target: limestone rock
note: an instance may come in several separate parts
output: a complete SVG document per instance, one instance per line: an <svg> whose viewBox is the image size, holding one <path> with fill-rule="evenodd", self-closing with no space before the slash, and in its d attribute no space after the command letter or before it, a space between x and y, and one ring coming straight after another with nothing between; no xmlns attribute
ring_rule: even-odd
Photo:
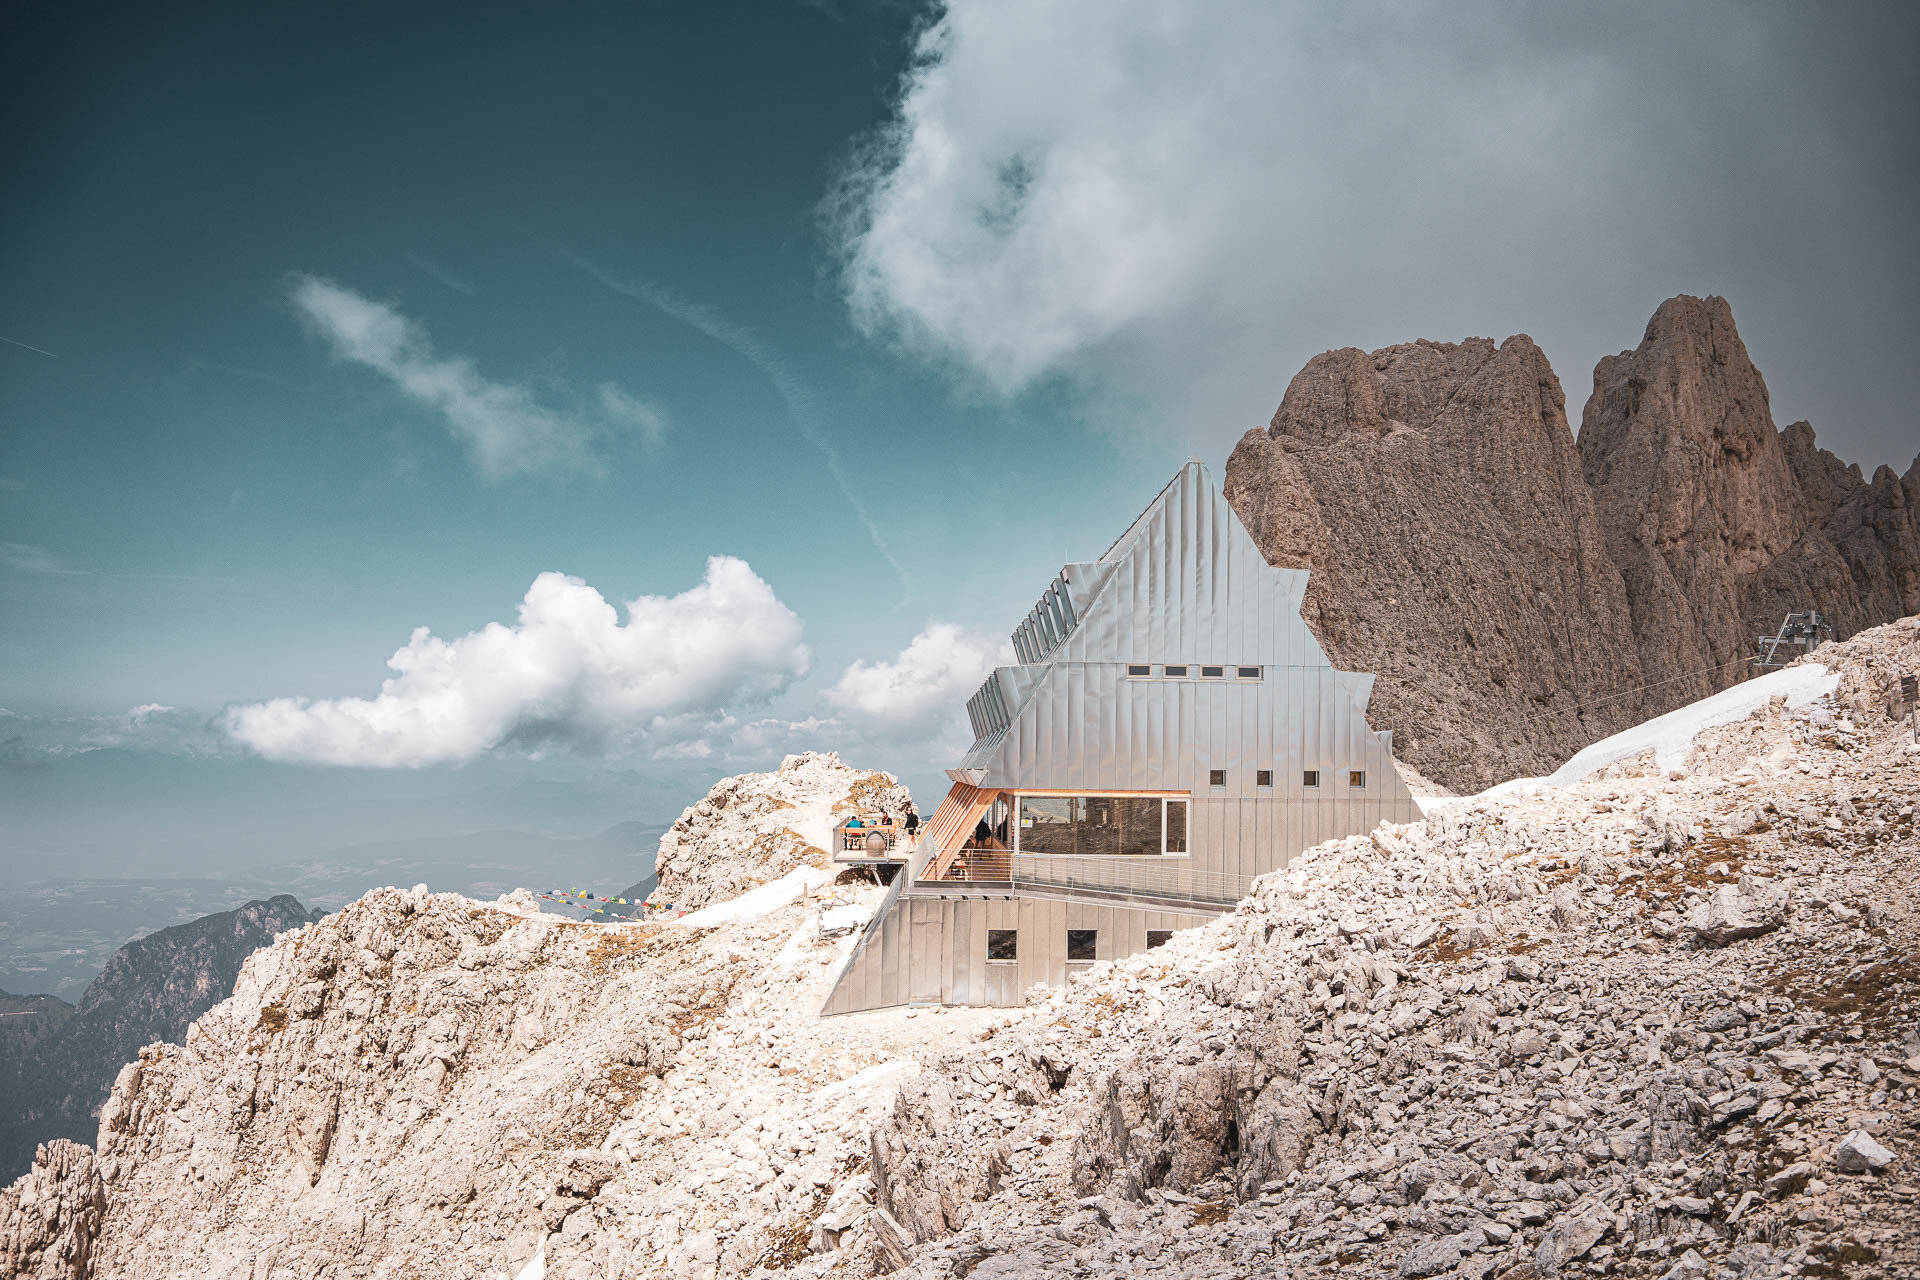
<svg viewBox="0 0 1920 1280"><path fill-rule="evenodd" d="M0 1192L0 1274L25 1280L86 1280L91 1275L94 1246L108 1203L92 1150L61 1138L40 1146L28 1173Z"/></svg>
<svg viewBox="0 0 1920 1280"><path fill-rule="evenodd" d="M1877 1172L1891 1164L1895 1158L1894 1154L1863 1130L1854 1130L1848 1134L1835 1151L1834 1162L1843 1172Z"/></svg>
<svg viewBox="0 0 1920 1280"><path fill-rule="evenodd" d="M1370 721L1395 731L1396 755L1450 788L1475 791L1515 772L1547 773L1578 745L1635 723L1637 707L1620 696L1640 683L1638 660L1608 641L1628 607L1582 472L1559 381L1538 346L1522 334L1504 342L1409 343L1368 353L1349 348L1317 355L1292 381L1268 429L1246 434L1226 465L1225 493L1270 563L1311 570L1302 614L1338 666L1377 673Z"/></svg>
<svg viewBox="0 0 1920 1280"><path fill-rule="evenodd" d="M1883 465L1869 478L1818 447L1806 422L1775 430L1764 380L1747 355L1724 299L1677 296L1658 308L1638 348L1600 361L1575 443L1560 384L1543 353L1526 337L1327 351L1294 376L1268 428L1247 433L1228 460L1225 494L1270 562L1312 571L1302 613L1336 665L1378 673L1369 719L1395 732L1395 751L1419 772L1455 790L1474 791L1511 776L1546 774L1586 744L1743 679L1752 640L1798 609L1821 609L1842 638L1920 611L1920 457L1902 477Z"/></svg>
<svg viewBox="0 0 1920 1280"><path fill-rule="evenodd" d="M911 796L892 774L855 769L843 763L836 752L808 752L787 757L776 772L733 776L716 783L702 800L687 808L660 841L655 866L658 882L650 901L695 910L780 877L805 864L826 866L828 830L850 812L889 813L899 823L911 803Z"/></svg>
<svg viewBox="0 0 1920 1280"><path fill-rule="evenodd" d="M1720 884L1696 910L1690 922L1697 940L1706 945L1723 946L1735 941L1759 936L1779 927L1784 918L1788 900L1788 894L1776 886L1751 878L1744 878L1739 885Z"/></svg>
<svg viewBox="0 0 1920 1280"><path fill-rule="evenodd" d="M1746 677L1744 658L1756 634L1773 632L1787 612L1820 608L1842 637L1920 610L1920 459L1903 482L1883 466L1871 482L1817 446L1806 422L1776 430L1764 379L1749 357L1724 298L1679 296L1661 304L1637 349L1600 361L1582 421L1578 447L1611 554L1626 584L1642 672L1648 681L1662 681L1666 706L1688 702Z"/></svg>

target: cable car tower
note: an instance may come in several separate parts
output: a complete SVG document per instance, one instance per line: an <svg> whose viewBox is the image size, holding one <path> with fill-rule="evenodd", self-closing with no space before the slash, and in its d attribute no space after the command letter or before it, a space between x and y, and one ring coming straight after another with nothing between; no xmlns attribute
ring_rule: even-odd
<svg viewBox="0 0 1920 1280"><path fill-rule="evenodd" d="M1776 635L1757 637L1755 651L1748 660L1758 674L1782 668L1797 658L1813 651L1825 640L1832 638L1832 628L1818 611L1805 611L1786 615Z"/></svg>

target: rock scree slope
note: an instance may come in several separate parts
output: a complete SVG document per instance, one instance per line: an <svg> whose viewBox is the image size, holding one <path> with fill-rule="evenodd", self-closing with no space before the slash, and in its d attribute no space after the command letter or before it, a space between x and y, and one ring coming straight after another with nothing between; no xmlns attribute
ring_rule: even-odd
<svg viewBox="0 0 1920 1280"><path fill-rule="evenodd" d="M1827 700L1788 714L1780 703L1698 736L1682 770L1615 769L1575 785L1450 803L1427 820L1321 846L1261 882L1235 913L1138 957L1101 964L1013 1025L909 1081L872 1143L876 1201L915 1243L906 1276L1426 1277L1519 1280L1564 1276L1885 1278L1920 1275L1920 749L1883 712L1887 681L1920 662L1920 618L1907 618L1828 649L1840 685Z"/></svg>
<svg viewBox="0 0 1920 1280"><path fill-rule="evenodd" d="M1920 754L1883 712L1888 681L1920 660L1920 619L1906 619L1823 650L1839 684L1824 700L1705 730L1674 771L1623 760L1578 784L1448 802L1429 819L1312 849L1219 921L1007 1010L891 1010L823 1020L816 1011L853 940L821 937L817 903L787 902L710 929L672 922L594 926L540 914L527 894L487 902L385 888L260 950L182 1044L149 1046L117 1079L93 1148L56 1140L0 1199L0 1255L10 1276L515 1277L536 1260L554 1280L608 1277L1165 1275L1527 1280L1577 1274L1727 1280L1796 1275L1891 1280L1920 1268L1920 833ZM834 888L869 911L879 889Z"/></svg>

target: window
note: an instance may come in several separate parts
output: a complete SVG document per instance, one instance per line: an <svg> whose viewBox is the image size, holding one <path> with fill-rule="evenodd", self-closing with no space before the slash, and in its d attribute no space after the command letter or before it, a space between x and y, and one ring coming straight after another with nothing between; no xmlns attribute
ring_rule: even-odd
<svg viewBox="0 0 1920 1280"><path fill-rule="evenodd" d="M1189 667L1185 665L1170 665L1163 667L1165 676L1169 678L1187 678Z"/></svg>
<svg viewBox="0 0 1920 1280"><path fill-rule="evenodd" d="M1081 961L1091 961L1096 958L1097 942L1097 930L1089 929L1068 929L1067 934L1067 957L1068 962Z"/></svg>
<svg viewBox="0 0 1920 1280"><path fill-rule="evenodd" d="M1306 788L1318 788L1320 784L1320 770L1304 770L1302 777L1302 785Z"/></svg>
<svg viewBox="0 0 1920 1280"><path fill-rule="evenodd" d="M1079 806L1076 798L1025 796L1019 798L1018 847L1022 853L1045 854L1072 854L1076 852Z"/></svg>
<svg viewBox="0 0 1920 1280"><path fill-rule="evenodd" d="M1187 832L1188 802L1184 800L1167 800L1165 807L1165 854L1185 856L1187 852Z"/></svg>
<svg viewBox="0 0 1920 1280"><path fill-rule="evenodd" d="M1161 946L1169 942L1173 931L1164 929L1149 929L1146 934L1147 940L1147 949L1153 949Z"/></svg>
<svg viewBox="0 0 1920 1280"><path fill-rule="evenodd" d="M1017 962L1017 929L988 929L987 934L987 960L991 962Z"/></svg>
<svg viewBox="0 0 1920 1280"><path fill-rule="evenodd" d="M1123 795L1061 796L1029 795L1019 797L1014 831L1017 851L1023 854L1097 856L1157 856L1165 852L1184 851L1184 800L1169 801L1157 796ZM1177 850L1166 844L1169 828L1165 810L1169 804L1181 804Z"/></svg>
<svg viewBox="0 0 1920 1280"><path fill-rule="evenodd" d="M1163 802L1157 797L1120 797L1117 802L1119 814L1118 852L1123 855L1138 856L1156 856L1161 853L1163 844L1162 821Z"/></svg>
<svg viewBox="0 0 1920 1280"><path fill-rule="evenodd" d="M1224 787L1226 784L1226 775L1224 770L1219 769L1209 771L1209 785L1215 787Z"/></svg>
<svg viewBox="0 0 1920 1280"><path fill-rule="evenodd" d="M1256 770L1256 784L1260 787L1270 787L1273 785L1272 776L1272 771L1268 769Z"/></svg>
<svg viewBox="0 0 1920 1280"><path fill-rule="evenodd" d="M1127 675L1131 677L1150 677L1152 673L1152 668L1150 664L1127 664Z"/></svg>
<svg viewBox="0 0 1920 1280"><path fill-rule="evenodd" d="M1240 666L1236 668L1238 678L1258 680L1262 678L1263 668L1259 666Z"/></svg>
<svg viewBox="0 0 1920 1280"><path fill-rule="evenodd" d="M1351 770L1349 774L1349 786L1353 789L1365 789L1367 784L1367 776L1364 770Z"/></svg>
<svg viewBox="0 0 1920 1280"><path fill-rule="evenodd" d="M1220 666L1204 665L1200 669L1200 674L1202 678L1222 678L1224 674L1224 667Z"/></svg>

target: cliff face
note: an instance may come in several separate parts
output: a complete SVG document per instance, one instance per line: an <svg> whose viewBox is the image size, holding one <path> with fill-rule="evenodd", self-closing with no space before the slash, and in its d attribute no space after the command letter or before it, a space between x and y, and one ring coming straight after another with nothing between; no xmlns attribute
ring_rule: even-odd
<svg viewBox="0 0 1920 1280"><path fill-rule="evenodd" d="M1799 608L1819 608L1843 636L1903 615L1920 606L1920 527L1915 524L1914 471L1905 484L1884 466L1871 482L1817 446L1805 421L1776 430L1764 379L1747 354L1725 299L1679 296L1658 308L1639 347L1598 363L1578 447L1613 556L1626 582L1641 665L1650 680L1666 682L1660 700L1671 706L1740 680L1753 638Z"/></svg>
<svg viewBox="0 0 1920 1280"><path fill-rule="evenodd" d="M0 1177L12 1178L27 1170L37 1144L55 1137L92 1140L97 1123L95 1116L118 1070L150 1042L181 1042L191 1021L229 995L244 960L281 932L301 926L313 918L296 899L283 895L156 932L123 946L88 987L78 1006L17 1058L0 1083Z"/></svg>
<svg viewBox="0 0 1920 1280"><path fill-rule="evenodd" d="M1557 378L1530 339L1407 344L1369 353L1348 349L1318 355L1293 381L1269 428L1247 434L1228 462L1226 493L1271 562L1312 569L1305 615L1337 664L1380 673L1371 718L1396 734L1396 752L1419 771L1459 790L1553 767L1590 741L1742 679L1753 638L1798 609L1821 609L1841 636L1920 610L1920 459L1903 479L1884 466L1870 480L1816 445L1807 423L1775 429L1764 380L1749 358L1724 299L1679 296L1659 307L1639 348L1600 361L1576 444Z"/></svg>
<svg viewBox="0 0 1920 1280"><path fill-rule="evenodd" d="M1350 348L1318 355L1293 380L1269 429L1244 436L1227 464L1226 494L1270 562L1312 570L1302 613L1339 666L1378 673L1370 719L1395 731L1396 755L1450 787L1477 790L1514 771L1543 773L1566 756L1566 743L1592 740L1635 722L1638 706L1627 692L1642 682L1637 657L1612 641L1627 607L1566 420L1561 386L1540 349L1522 334L1499 346L1480 338L1457 344L1416 342L1369 353Z"/></svg>

